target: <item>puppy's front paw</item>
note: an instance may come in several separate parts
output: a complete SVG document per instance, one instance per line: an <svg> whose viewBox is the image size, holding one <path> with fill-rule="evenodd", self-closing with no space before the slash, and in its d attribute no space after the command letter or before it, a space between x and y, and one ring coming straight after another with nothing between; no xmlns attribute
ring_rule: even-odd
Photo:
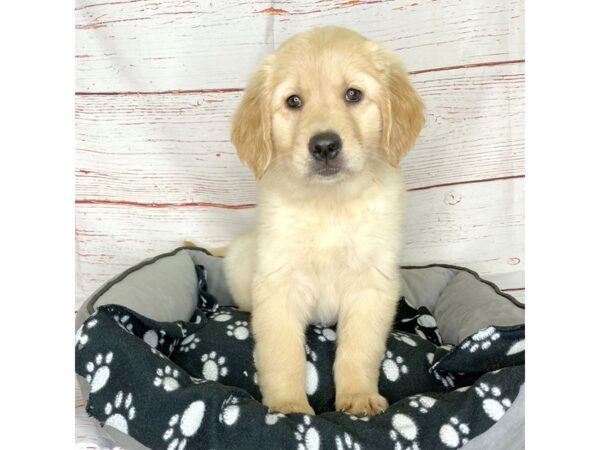
<svg viewBox="0 0 600 450"><path fill-rule="evenodd" d="M379 414L385 411L388 407L388 403L386 399L377 393L341 393L336 396L336 410L346 412L355 415L366 415L371 416Z"/></svg>
<svg viewBox="0 0 600 450"><path fill-rule="evenodd" d="M307 401L282 401L280 402L275 401L269 402L264 404L269 407L270 412L279 412L283 414L298 413L306 414L311 415L315 415L313 408L309 405Z"/></svg>

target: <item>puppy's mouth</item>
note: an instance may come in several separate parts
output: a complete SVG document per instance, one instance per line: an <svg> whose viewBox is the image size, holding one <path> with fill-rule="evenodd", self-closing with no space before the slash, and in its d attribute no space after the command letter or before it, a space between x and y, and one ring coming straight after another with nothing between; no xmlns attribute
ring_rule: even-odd
<svg viewBox="0 0 600 450"><path fill-rule="evenodd" d="M316 169L316 174L324 178L332 178L341 173L342 171L341 167L337 166L327 165L326 166Z"/></svg>
<svg viewBox="0 0 600 450"><path fill-rule="evenodd" d="M336 182L342 179L349 172L348 168L344 162L345 161L337 160L332 161L313 163L310 171L313 178L322 182Z"/></svg>

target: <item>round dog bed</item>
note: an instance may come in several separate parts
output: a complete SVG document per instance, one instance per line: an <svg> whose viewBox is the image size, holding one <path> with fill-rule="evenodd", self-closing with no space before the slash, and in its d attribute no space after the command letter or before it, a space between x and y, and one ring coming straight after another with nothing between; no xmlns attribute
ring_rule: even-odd
<svg viewBox="0 0 600 450"><path fill-rule="evenodd" d="M271 413L260 402L249 315L235 308L223 277L222 260L199 248L180 248L132 267L102 287L84 304L77 315L76 354L76 374L87 402L86 409L113 441L124 448L211 449L268 449L272 448L325 449L357 449L519 448L523 428L522 387L524 380L524 306L468 269L445 265L400 268L404 280L403 293L381 366L380 391L391 404L386 413L373 417L358 417L333 411L335 392L332 370L337 335L335 327L309 326L306 343L307 365L306 392L317 416Z"/></svg>

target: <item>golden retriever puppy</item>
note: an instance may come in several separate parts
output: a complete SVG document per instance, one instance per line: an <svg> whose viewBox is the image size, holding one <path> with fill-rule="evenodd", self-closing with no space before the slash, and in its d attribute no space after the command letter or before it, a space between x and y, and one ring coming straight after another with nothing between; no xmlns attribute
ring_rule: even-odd
<svg viewBox="0 0 600 450"><path fill-rule="evenodd" d="M305 330L310 323L337 324L337 348L335 358L336 409L356 414L374 415L387 409L387 401L378 392L379 369L400 293L399 260L404 197L403 179L398 168L401 157L413 146L424 122L423 104L408 80L404 68L392 53L347 28L323 27L295 35L264 59L251 79L233 119L232 139L241 160L253 170L258 181L257 229L237 238L228 250L224 261L227 281L238 307L251 312L258 380L264 402L272 411L314 414L305 392L306 363Z"/></svg>

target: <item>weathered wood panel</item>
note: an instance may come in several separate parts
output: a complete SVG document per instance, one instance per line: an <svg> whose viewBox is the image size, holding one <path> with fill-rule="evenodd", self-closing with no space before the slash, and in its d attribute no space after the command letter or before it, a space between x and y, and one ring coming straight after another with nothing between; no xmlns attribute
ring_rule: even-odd
<svg viewBox="0 0 600 450"><path fill-rule="evenodd" d="M242 2L238 0L222 0L211 2L193 2L181 0L155 2L138 0L111 2L84 1L80 0L76 8L76 27L77 31L76 50L76 85L78 91L158 91L162 90L241 86L244 75L273 47L271 35L273 15L257 13L262 9L268 8L272 2Z"/></svg>
<svg viewBox="0 0 600 450"><path fill-rule="evenodd" d="M249 170L241 165L229 140L230 117L240 98L241 92L122 95L81 95L76 98L77 165L76 182L78 199L119 202L175 204L210 203L234 205L255 203L255 182ZM523 64L509 64L500 66L471 68L414 75L413 79L427 106L427 123L416 146L402 164L409 190L427 186L520 175L524 174L523 91Z"/></svg>
<svg viewBox="0 0 600 450"><path fill-rule="evenodd" d="M293 33L314 26L331 24L351 27L372 39L380 41L400 54L409 68L416 71L447 67L523 59L522 30L522 0L491 0L466 3L460 0L315 1L285 2L222 0L211 2L194 2L182 0L100 2L79 0L76 7L77 90L89 92L142 91L159 91L241 87L245 85L248 75L260 58Z"/></svg>
<svg viewBox="0 0 600 450"><path fill-rule="evenodd" d="M408 196L405 227L403 261L407 264L423 264L442 262L463 265L479 271L482 275L520 273L523 265L523 178L519 178L434 188L410 192ZM77 305L106 280L142 259L174 248L186 239L208 247L226 245L239 233L253 226L255 215L255 208L235 209L207 207L133 207L128 205L78 204L76 209L78 278ZM502 288L523 287L521 275L496 278Z"/></svg>

